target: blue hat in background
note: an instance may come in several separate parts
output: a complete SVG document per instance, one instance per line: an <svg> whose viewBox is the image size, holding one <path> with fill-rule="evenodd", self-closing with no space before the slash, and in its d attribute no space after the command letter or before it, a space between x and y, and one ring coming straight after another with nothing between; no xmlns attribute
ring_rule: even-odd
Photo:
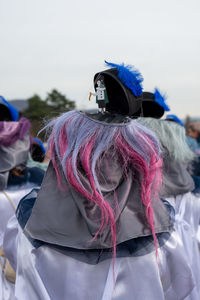
<svg viewBox="0 0 200 300"><path fill-rule="evenodd" d="M184 127L184 123L175 115L174 114L170 114L166 116L166 120L173 121Z"/></svg>
<svg viewBox="0 0 200 300"><path fill-rule="evenodd" d="M7 101L5 99L3 96L0 96L0 104L6 106L8 109L11 115L12 119L12 121L18 121L19 117L19 115L18 110Z"/></svg>
<svg viewBox="0 0 200 300"><path fill-rule="evenodd" d="M33 140L33 144L34 142L38 143L42 150L44 154L46 154L46 150L42 142L39 138L34 138Z"/></svg>
<svg viewBox="0 0 200 300"><path fill-rule="evenodd" d="M160 93L160 91L156 88L155 87L154 93L148 92L143 92L142 97L143 116L146 117L158 118L158 119L162 117L166 111L170 111L170 109L166 102L166 95Z"/></svg>

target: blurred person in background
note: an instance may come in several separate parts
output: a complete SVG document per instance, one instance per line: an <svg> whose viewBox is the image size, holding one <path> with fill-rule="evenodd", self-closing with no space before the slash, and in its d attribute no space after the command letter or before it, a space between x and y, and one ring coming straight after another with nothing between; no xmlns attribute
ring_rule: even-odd
<svg viewBox="0 0 200 300"><path fill-rule="evenodd" d="M14 295L13 296L15 277L15 272L11 267L5 255L3 247L3 241L8 219L13 216L17 207L19 200L31 190L32 188L40 185L45 172L38 168L28 168L27 165L28 155L30 148L30 122L25 118L20 118L17 109L7 102L4 97L0 96L0 268L0 299L2 300L13 299Z"/></svg>
<svg viewBox="0 0 200 300"><path fill-rule="evenodd" d="M182 251L184 252L193 274L193 277L195 281L195 287L186 299L195 300L199 299L200 289L200 259L198 247L199 242L197 236L199 228L200 216L200 198L194 189L195 187L193 179L188 171L188 166L193 162L195 155L190 149L187 144L184 127L182 122L176 115L168 115L166 120L160 120L154 116L159 114L160 108L157 113L152 109L153 114L150 109L146 115L144 111L144 117L138 120L141 124L146 126L152 130L156 135L159 138L162 150L163 164L163 180L162 187L160 191L160 197L172 205L175 211L174 225L178 233L184 247ZM152 108L155 108L153 101L152 103Z"/></svg>
<svg viewBox="0 0 200 300"><path fill-rule="evenodd" d="M48 156L49 154L41 140L38 138L31 138L31 142L30 151L28 159L27 166L31 168L33 167L37 167L42 169L42 170L46 171L47 168L49 163L49 158Z"/></svg>
<svg viewBox="0 0 200 300"><path fill-rule="evenodd" d="M189 146L192 150L192 151L198 155L200 155L200 146L199 141L200 133L199 126L197 124L193 123L192 123L188 126L187 141L187 142Z"/></svg>

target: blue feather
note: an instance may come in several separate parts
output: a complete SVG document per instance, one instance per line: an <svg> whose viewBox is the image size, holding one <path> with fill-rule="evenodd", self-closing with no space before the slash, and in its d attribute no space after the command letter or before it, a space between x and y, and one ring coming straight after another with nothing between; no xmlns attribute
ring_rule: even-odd
<svg viewBox="0 0 200 300"><path fill-rule="evenodd" d="M134 66L128 65L126 65L123 63L120 65L112 63L105 61L106 65L113 68L117 68L118 73L118 77L124 85L132 91L132 92L136 97L141 96L143 89L142 84L143 78L139 71L134 68Z"/></svg>
<svg viewBox="0 0 200 300"><path fill-rule="evenodd" d="M165 103L167 97L165 96L167 95L162 95L158 89L156 87L154 92L155 100L162 108L163 106L164 111L170 111L170 109L168 105L166 103L166 101Z"/></svg>
<svg viewBox="0 0 200 300"><path fill-rule="evenodd" d="M177 123L181 125L182 126L184 126L183 122L175 115L171 114L170 114L166 116L166 119L172 120Z"/></svg>

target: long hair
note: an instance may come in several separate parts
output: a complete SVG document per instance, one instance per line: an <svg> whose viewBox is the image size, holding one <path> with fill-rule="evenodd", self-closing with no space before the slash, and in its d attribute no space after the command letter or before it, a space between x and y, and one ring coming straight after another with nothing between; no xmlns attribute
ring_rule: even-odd
<svg viewBox="0 0 200 300"><path fill-rule="evenodd" d="M158 138L160 142L163 153L163 155L167 155L172 159L179 162L187 162L185 163L192 161L195 157L194 153L191 150L188 145L186 141L185 131L184 127L174 122L172 122L164 120L160 120L152 118L139 118L138 121L141 124L147 127L155 133Z"/></svg>
<svg viewBox="0 0 200 300"><path fill-rule="evenodd" d="M124 177L130 170L139 175L137 180L139 180L141 189L141 201L145 207L147 220L151 229L154 239L157 252L157 241L154 228L153 215L153 209L151 203L152 197L157 197L161 181L161 168L160 149L158 140L152 132L134 120L127 123L119 124L110 124L93 119L83 113L76 111L71 111L62 115L49 123L46 127L48 130L52 128L52 132L49 138L49 144L52 162L56 172L58 183L61 189L61 171L70 185L90 202L94 203L99 208L100 216L100 226L94 238L95 240L106 228L110 227L114 258L116 250L116 212L112 204L107 202L102 193L98 174L100 163L104 158L106 154L112 153L113 157L117 158L118 163L124 171ZM82 179L79 173L84 173L88 180L90 188L86 188Z"/></svg>

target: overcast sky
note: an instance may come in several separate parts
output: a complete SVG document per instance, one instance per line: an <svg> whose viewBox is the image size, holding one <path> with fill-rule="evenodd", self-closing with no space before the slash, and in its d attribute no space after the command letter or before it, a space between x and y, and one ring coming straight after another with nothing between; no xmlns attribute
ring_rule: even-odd
<svg viewBox="0 0 200 300"><path fill-rule="evenodd" d="M200 0L126 0L122 1L114 0L56 0L0 0L0 92L6 99L21 99L29 97L37 93L43 98L49 90L55 88L65 94L72 100L76 100L78 108L94 108L95 99L91 105L88 100L89 91L93 89L93 76L96 72L104 69L104 59L119 63L124 62L133 65L140 70L144 78L144 89L150 91L156 86L168 94L168 102L172 111L182 117L188 114L200 117Z"/></svg>

